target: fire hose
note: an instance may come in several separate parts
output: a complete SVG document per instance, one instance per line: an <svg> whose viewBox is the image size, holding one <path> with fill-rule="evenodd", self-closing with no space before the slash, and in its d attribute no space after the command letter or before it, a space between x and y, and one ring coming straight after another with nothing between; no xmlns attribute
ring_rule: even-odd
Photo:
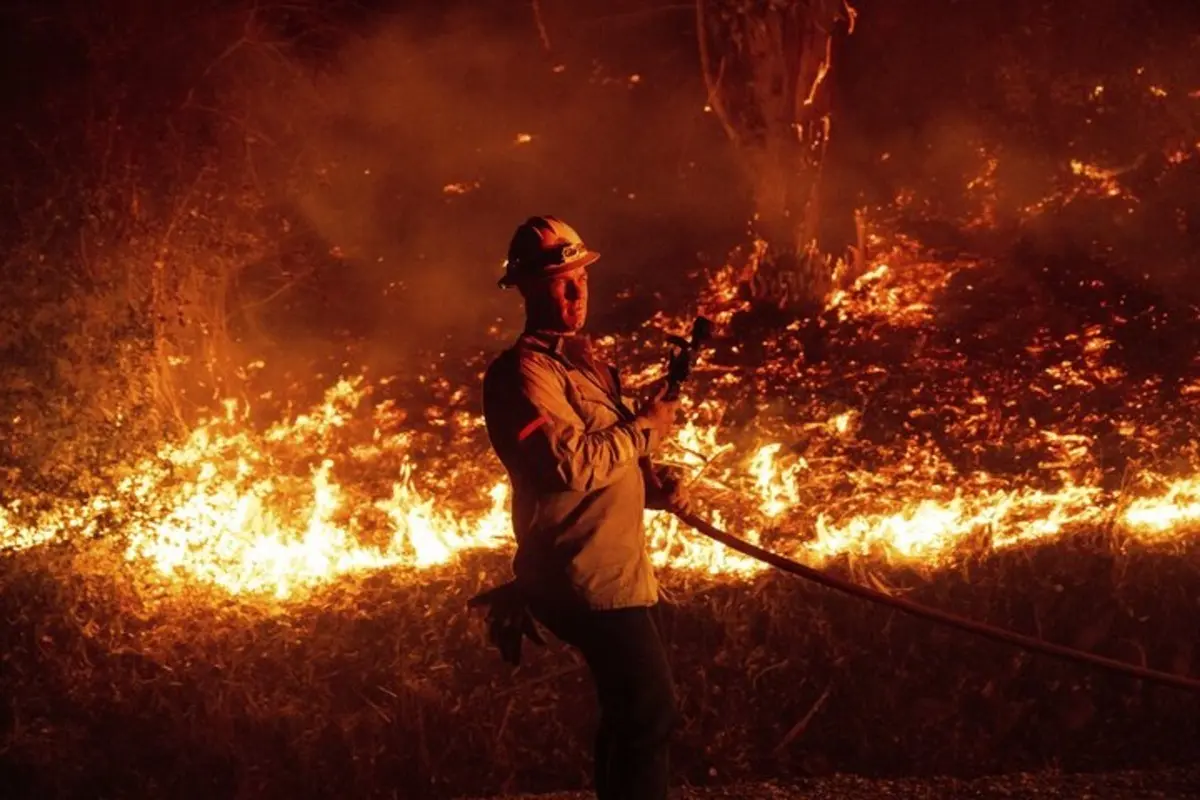
<svg viewBox="0 0 1200 800"><path fill-rule="evenodd" d="M679 519L703 535L729 548L784 572L823 586L925 620L1029 651L1096 668L1112 673L1177 689L1200 693L1200 680L1133 664L991 625L895 596L818 570L729 534L693 513L675 513ZM468 604L471 608L488 607L489 638L500 649L502 657L514 666L519 665L522 639L528 638L540 645L545 643L526 607L517 585L511 581L471 598Z"/></svg>
<svg viewBox="0 0 1200 800"><path fill-rule="evenodd" d="M1106 657L994 626L910 601L820 571L731 535L692 513L678 513L677 518L702 534L734 550L789 574L904 613L1001 643L1114 673L1188 691L1200 692L1200 679L1165 672ZM690 340L677 336L667 337L672 349L668 366L668 396L677 398L681 386L689 377L700 350L711 336L712 323L700 316L693 324Z"/></svg>
<svg viewBox="0 0 1200 800"><path fill-rule="evenodd" d="M731 535L693 513L675 512L680 520L705 536L729 548L784 572L852 596L941 625L1040 654L1173 688L1200 693L1200 679L1144 667L991 625L927 606L834 576ZM489 607L489 635L506 660L515 665L519 663L522 639L527 637L540 644L544 643L514 582L510 582L471 598L469 608ZM673 348L668 368L666 397L675 400L688 377L700 349L711 334L711 322L701 317L694 322L690 341L678 336L668 337Z"/></svg>
<svg viewBox="0 0 1200 800"><path fill-rule="evenodd" d="M977 635L987 639L1016 646L1026 650L1179 689L1200 692L1200 680L1144 667L997 627L927 606L836 577L733 536L692 513L677 514L680 520L704 535L732 549L782 571L853 596L920 618Z"/></svg>

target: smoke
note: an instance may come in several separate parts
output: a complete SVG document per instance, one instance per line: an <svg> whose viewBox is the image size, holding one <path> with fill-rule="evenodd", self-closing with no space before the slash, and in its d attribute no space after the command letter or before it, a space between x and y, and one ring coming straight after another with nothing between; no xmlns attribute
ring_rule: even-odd
<svg viewBox="0 0 1200 800"><path fill-rule="evenodd" d="M511 333L520 321L519 299L495 287L514 227L530 215L552 213L568 220L603 257L593 272L596 324L601 325L615 295L653 272L678 281L703 246L719 252L742 231L748 211L729 147L708 115L687 26L642 24L615 35L610 21L548 16L549 52L531 16L457 11L389 16L355 37L341 39L334 59L312 70L291 63L285 76L263 81L253 106L267 134L259 146L276 166L270 182L282 214L299 222L298 239L306 251L322 253L304 287L279 302L267 329L314 342L332 330L371 341L382 354L433 345L447 336L473 344L488 340L493 325Z"/></svg>

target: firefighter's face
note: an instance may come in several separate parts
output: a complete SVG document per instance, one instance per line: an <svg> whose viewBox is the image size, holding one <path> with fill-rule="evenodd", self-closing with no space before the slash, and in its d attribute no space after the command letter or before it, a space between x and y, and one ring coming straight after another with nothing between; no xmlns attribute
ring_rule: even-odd
<svg viewBox="0 0 1200 800"><path fill-rule="evenodd" d="M588 279L586 270L580 269L531 283L524 288L528 316L537 327L572 334L582 329L586 321L588 305Z"/></svg>

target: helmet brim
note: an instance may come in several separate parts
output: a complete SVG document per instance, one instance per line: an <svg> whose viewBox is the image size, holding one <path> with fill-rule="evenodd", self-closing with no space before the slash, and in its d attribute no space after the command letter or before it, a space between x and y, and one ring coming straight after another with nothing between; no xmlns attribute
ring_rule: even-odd
<svg viewBox="0 0 1200 800"><path fill-rule="evenodd" d="M517 270L507 272L498 282L498 286L502 288L512 288L524 283L543 281L561 275L587 268L600 259L600 253L589 250L583 255L566 264L558 264L527 271Z"/></svg>

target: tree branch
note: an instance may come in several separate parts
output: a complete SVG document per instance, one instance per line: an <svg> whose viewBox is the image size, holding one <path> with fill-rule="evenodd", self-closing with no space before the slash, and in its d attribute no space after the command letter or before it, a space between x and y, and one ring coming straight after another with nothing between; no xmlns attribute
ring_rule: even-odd
<svg viewBox="0 0 1200 800"><path fill-rule="evenodd" d="M535 22L542 44L548 54L551 50L551 44L545 24L542 17L539 0L531 0L531 4Z"/></svg>
<svg viewBox="0 0 1200 800"><path fill-rule="evenodd" d="M705 0L695 0L696 30L701 68L706 88L708 105L717 116L730 140L736 147L740 147L740 139L725 110L720 97L720 85L724 74L725 62L722 58L715 81L712 76L707 39L707 30L704 9Z"/></svg>

